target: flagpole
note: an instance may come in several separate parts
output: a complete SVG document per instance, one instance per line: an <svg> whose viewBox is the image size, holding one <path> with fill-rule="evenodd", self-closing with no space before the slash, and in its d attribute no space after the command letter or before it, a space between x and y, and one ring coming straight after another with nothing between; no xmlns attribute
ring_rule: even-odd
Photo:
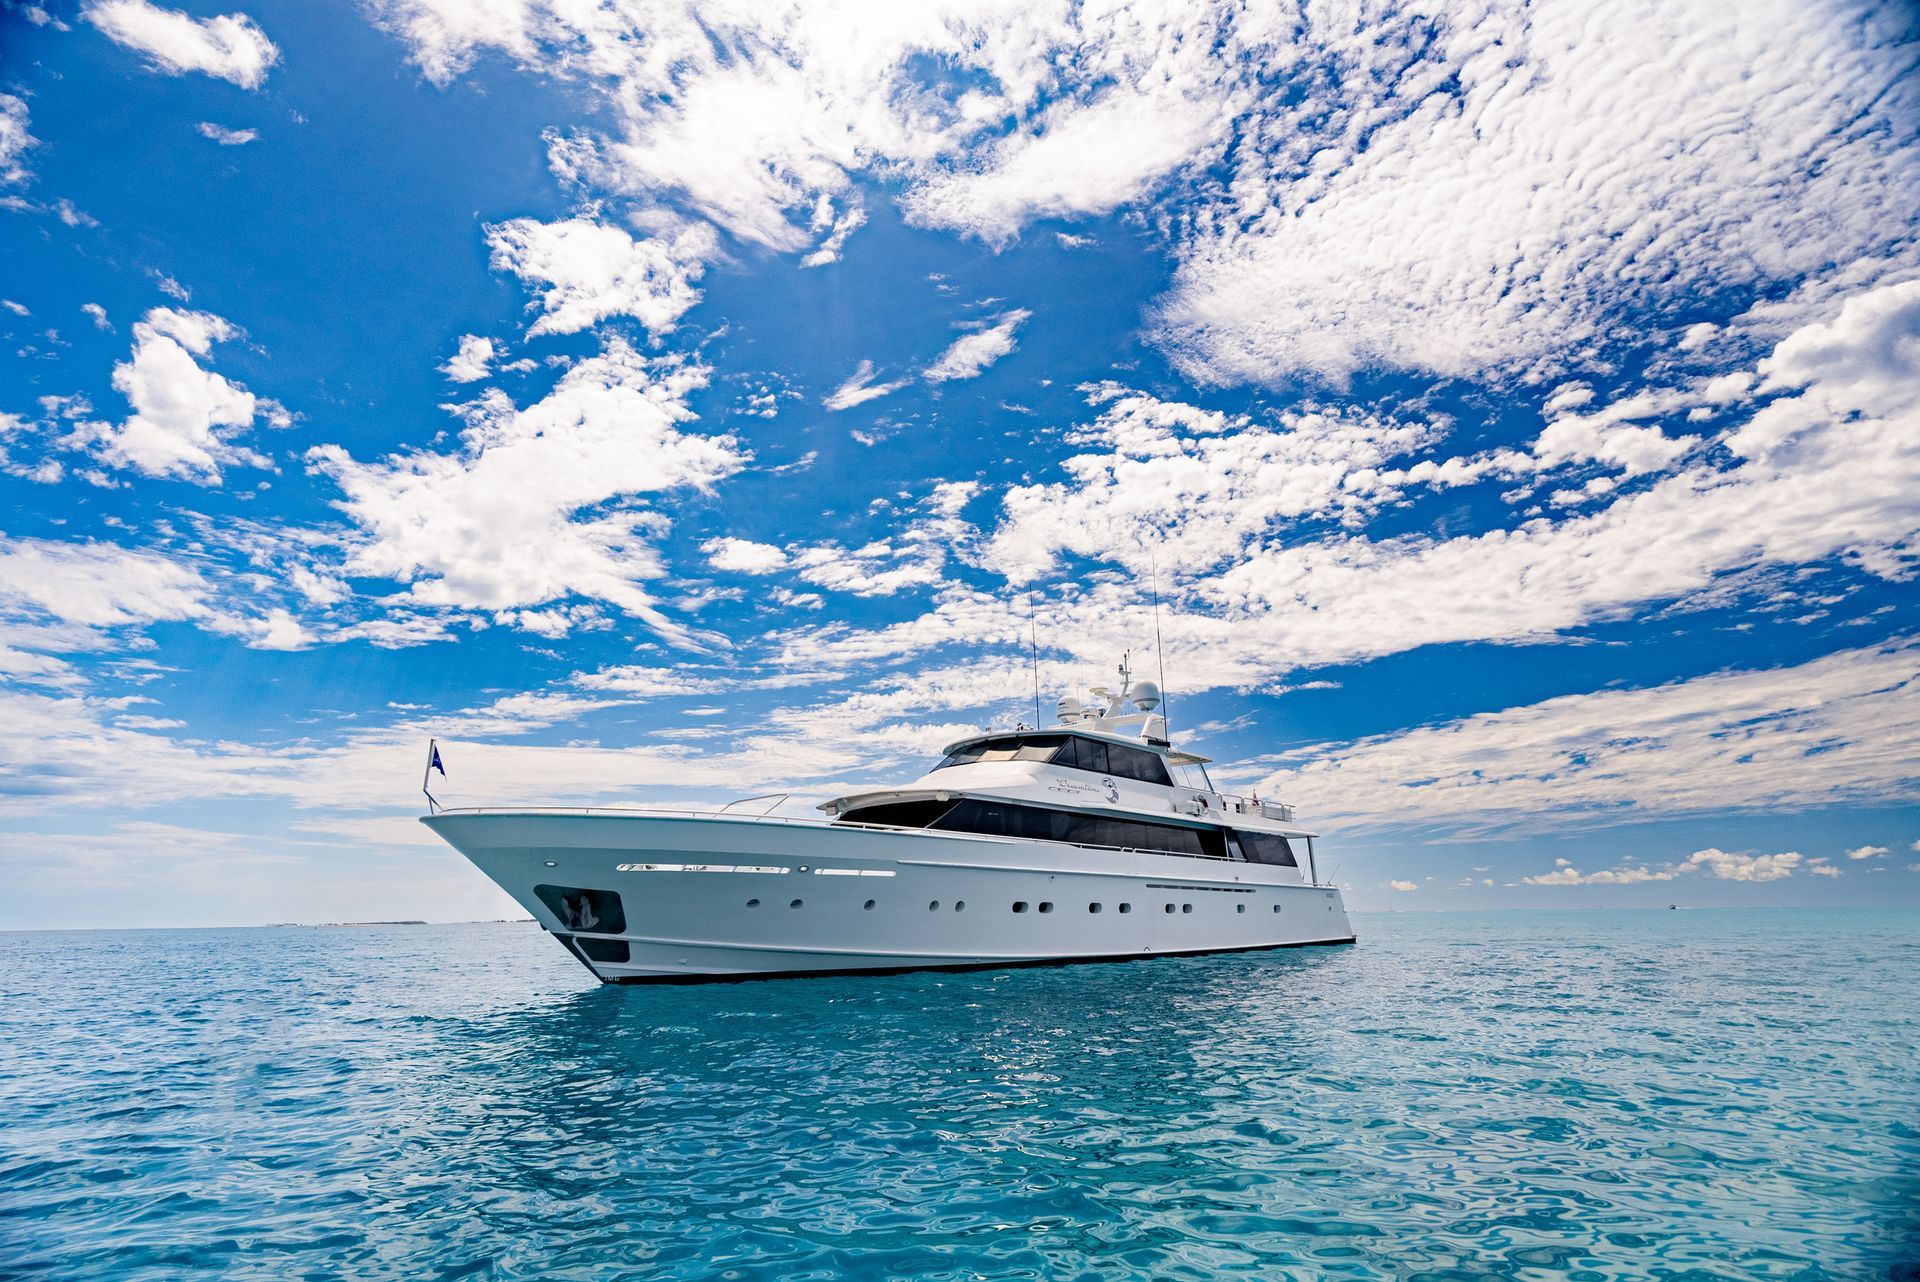
<svg viewBox="0 0 1920 1282"><path fill-rule="evenodd" d="M423 771L422 791L429 802L430 814L436 814L439 808L436 800L430 791L430 778L437 756L437 739L430 737L426 765Z"/></svg>

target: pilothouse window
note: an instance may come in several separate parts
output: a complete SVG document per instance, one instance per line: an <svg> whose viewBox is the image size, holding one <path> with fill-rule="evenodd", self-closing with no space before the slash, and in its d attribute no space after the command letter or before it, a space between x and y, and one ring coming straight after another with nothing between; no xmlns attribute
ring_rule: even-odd
<svg viewBox="0 0 1920 1282"><path fill-rule="evenodd" d="M1156 752L1074 735L1046 734L1017 736L996 736L960 746L942 761L939 768L982 762L1017 760L1043 762L1074 769L1165 785L1173 783L1166 761Z"/></svg>

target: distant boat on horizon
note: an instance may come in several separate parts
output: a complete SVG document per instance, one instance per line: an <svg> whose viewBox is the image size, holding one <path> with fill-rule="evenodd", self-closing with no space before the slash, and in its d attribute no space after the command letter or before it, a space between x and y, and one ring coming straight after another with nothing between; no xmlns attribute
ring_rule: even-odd
<svg viewBox="0 0 1920 1282"><path fill-rule="evenodd" d="M1095 686L1090 704L1071 694L1060 699L1058 725L973 735L950 745L940 763L907 785L841 796L820 806L830 820L714 811L540 807L437 809L421 821L485 872L603 982L671 982L828 974L970 969L1352 943L1355 939L1339 889L1317 879L1313 833L1297 826L1292 805L1218 791L1199 757L1171 746L1157 686L1132 680L1123 661L1117 691Z"/></svg>

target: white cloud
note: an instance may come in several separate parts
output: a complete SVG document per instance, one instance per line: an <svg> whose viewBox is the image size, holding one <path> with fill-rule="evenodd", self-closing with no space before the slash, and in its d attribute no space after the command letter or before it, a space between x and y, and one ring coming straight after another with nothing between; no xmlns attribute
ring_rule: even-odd
<svg viewBox="0 0 1920 1282"><path fill-rule="evenodd" d="M701 550L708 555L710 564L717 570L754 575L770 574L788 565L787 553L775 546L731 537L712 539L701 545Z"/></svg>
<svg viewBox="0 0 1920 1282"><path fill-rule="evenodd" d="M602 95L613 127L555 136L549 158L560 175L611 196L673 201L746 241L828 262L855 220L860 178L892 182L908 220L1004 243L1039 218L1079 218L1146 203L1178 180L1187 203L1148 220L1171 244L1180 268L1156 330L1188 370L1205 379L1270 381L1301 371L1338 378L1370 363L1454 373L1565 360L1605 333L1668 319L1708 295L1747 294L1840 264L1883 263L1849 285L1870 285L1911 246L1908 215L1920 194L1913 122L1920 114L1899 27L1843 0L1840 12L1775 0L1733 9L1710 0L1485 5L1455 11L1389 3L1358 11L1228 4L972 4L739 6L540 0L376 0L376 17L405 40L430 78L444 85L487 49ZM1677 340L1682 351L1703 346L1697 324Z"/></svg>
<svg viewBox="0 0 1920 1282"><path fill-rule="evenodd" d="M251 89L260 87L280 53L251 17L241 13L197 19L179 11L161 8L145 0L91 0L83 11L84 17L117 43L145 54L154 68L171 76L195 71Z"/></svg>
<svg viewBox="0 0 1920 1282"><path fill-rule="evenodd" d="M1751 882L1768 882L1787 878L1805 861L1797 851L1766 855L1737 854L1711 848L1690 855L1685 868L1704 868L1718 879Z"/></svg>
<svg viewBox="0 0 1920 1282"><path fill-rule="evenodd" d="M878 383L873 382L875 371L871 361L863 360L854 375L823 399L822 405L830 411L841 411L887 395L907 385L909 379Z"/></svg>
<svg viewBox="0 0 1920 1282"><path fill-rule="evenodd" d="M1655 868L1633 863L1584 875L1564 859L1552 873L1522 878L1521 884L1551 886L1593 885L1622 885L1671 881L1687 874L1703 872L1717 879L1750 882L1769 882L1789 878L1795 869L1805 866L1816 875L1837 876L1838 870L1820 864L1808 865L1800 853L1758 854L1730 853L1713 847L1693 853L1684 861Z"/></svg>
<svg viewBox="0 0 1920 1282"><path fill-rule="evenodd" d="M1563 362L1636 316L1660 316L1722 291L1742 291L1910 245L1910 212L1920 200L1914 88L1898 24L1879 24L1866 8L1814 9L1786 0L1729 8L1714 1L1611 0L1436 12L1383 9L1358 22L1344 11L1306 9L1291 79L1313 87L1290 106L1271 102L1244 124L1231 179L1186 245L1158 329L1185 369L1198 379L1272 381L1303 371L1339 378L1368 365L1464 374L1504 365Z"/></svg>
<svg viewBox="0 0 1920 1282"><path fill-rule="evenodd" d="M96 328L103 330L111 330L112 327L104 307L96 303L87 303L82 305L81 311L92 320Z"/></svg>
<svg viewBox="0 0 1920 1282"><path fill-rule="evenodd" d="M242 386L199 365L209 355L213 344L238 338L239 329L212 313L155 307L133 326L134 344L129 360L115 365L112 382L133 407L134 414L118 426L100 422L79 434L82 440L96 442L104 459L117 466L131 467L145 475L182 477L205 485L219 482L221 463L239 462L265 467L268 460L232 442L236 431L250 427L263 404Z"/></svg>
<svg viewBox="0 0 1920 1282"><path fill-rule="evenodd" d="M490 365L499 353L490 338L466 333L460 337L457 352L440 369L452 382L469 383L487 378L491 372Z"/></svg>
<svg viewBox="0 0 1920 1282"><path fill-rule="evenodd" d="M608 136L582 132L554 141L554 167L613 193L657 198L668 193L741 239L796 253L818 232L820 199L843 200L863 173L904 178L909 217L1003 242L1031 219L1103 213L1145 195L1167 174L1213 154L1226 141L1238 102L1256 100L1243 71L1254 49L1284 38L1285 27L1256 14L1207 6L1119 5L1087 13L1072 5L1030 6L1010 0L862 6L855 15L835 4L727 9L670 1L638 9L610 2L573 4L504 0L476 7L443 0L381 0L379 19L407 40L428 77L445 84L486 48L500 49L528 69L595 85L606 95L618 127Z"/></svg>
<svg viewBox="0 0 1920 1282"><path fill-rule="evenodd" d="M706 382L707 370L671 359L648 360L616 336L609 336L601 354L573 365L545 398L521 410L495 389L460 409L467 424L456 453L413 450L370 463L357 463L339 446L322 446L308 453L312 468L335 479L346 496L340 505L362 530L347 561L350 572L409 583L408 600L417 604L511 611L577 597L606 603L644 620L667 639L692 645L698 638L659 612L644 584L662 573L653 540L668 523L642 496L707 487L738 470L751 458L731 435L699 436L681 430L692 418L684 397Z"/></svg>
<svg viewBox="0 0 1920 1282"><path fill-rule="evenodd" d="M1179 84L1164 79L1137 87L1115 87L1085 103L1069 100L1054 103L1029 127L973 151L965 164L934 172L907 193L904 203L910 222L968 232L994 244L1004 244L1035 218L1095 216L1139 200L1167 175L1210 154L1221 144L1230 125L1215 83L1202 78L1188 95ZM1205 78L1209 69L1195 66L1176 73Z"/></svg>
<svg viewBox="0 0 1920 1282"><path fill-rule="evenodd" d="M1392 880L1387 883L1387 888L1401 892L1411 892L1416 891L1420 888L1418 883L1402 880Z"/></svg>
<svg viewBox="0 0 1920 1282"><path fill-rule="evenodd" d="M988 367L1012 352L1017 346L1015 331L1031 316L1027 310L1017 309L999 316L991 325L967 334L953 342L922 374L927 381L936 382L971 379L978 376Z"/></svg>
<svg viewBox="0 0 1920 1282"><path fill-rule="evenodd" d="M1829 863L1816 860L1808 866L1807 871L1812 875L1833 878L1839 878L1842 874L1841 869Z"/></svg>
<svg viewBox="0 0 1920 1282"><path fill-rule="evenodd" d="M544 286L541 297L542 314L528 331L533 335L577 332L612 316L634 316L650 333L666 333L701 296L693 286L716 247L710 228L687 223L637 241L622 229L581 217L548 224L524 217L486 228L495 269L510 271L524 280Z"/></svg>
<svg viewBox="0 0 1920 1282"><path fill-rule="evenodd" d="M1846 858L1853 861L1858 861L1882 857L1888 853L1888 848L1882 846L1865 845L1845 851Z"/></svg>
<svg viewBox="0 0 1920 1282"><path fill-rule="evenodd" d="M901 547L883 541L852 549L831 543L786 550L770 545L729 537L713 539L701 545L715 570L759 576L782 572L793 578L849 596L890 596L911 587L930 586L940 582L945 550L929 540L917 538L911 526Z"/></svg>
<svg viewBox="0 0 1920 1282"><path fill-rule="evenodd" d="M239 146L254 142L258 137L257 131L252 129L233 130L211 122L202 121L197 124L196 129L202 136L223 146Z"/></svg>
<svg viewBox="0 0 1920 1282"><path fill-rule="evenodd" d="M1920 641L1910 639L1882 647L1839 652L1792 668L1723 673L1652 688L1579 694L1343 744L1320 744L1288 753L1259 790L1295 800L1330 827L1448 832L1540 831L1620 824L1646 818L1913 802L1920 757Z"/></svg>
<svg viewBox="0 0 1920 1282"><path fill-rule="evenodd" d="M845 211L836 215L831 197L823 192L817 200L811 230L823 236L814 251L803 258L800 265L804 268L820 267L839 261L846 242L850 235L867 221L867 215L856 192Z"/></svg>
<svg viewBox="0 0 1920 1282"><path fill-rule="evenodd" d="M95 542L76 543L0 537L0 611L13 620L49 620L86 629L117 628L153 622L202 619L208 615L211 588L196 568L159 554ZM69 634L65 639L77 649L88 645L83 635Z"/></svg>
<svg viewBox="0 0 1920 1282"><path fill-rule="evenodd" d="M24 182L29 175L20 161L25 153L37 143L29 131L29 112L26 102L17 96L0 92L0 185Z"/></svg>
<svg viewBox="0 0 1920 1282"><path fill-rule="evenodd" d="M1060 553L1121 562L1140 575L1155 561L1161 569L1199 571L1248 556L1279 522L1311 516L1359 517L1378 502L1368 487L1351 484L1352 478L1439 438L1432 423L1405 423L1364 413L1307 407L1278 414L1273 426L1107 385L1091 389L1090 402L1104 406L1094 424L1069 434L1068 444L1098 448L1065 459L1066 482L1012 487L1004 497L1002 522L982 550L983 563L1021 584L1052 571Z"/></svg>
<svg viewBox="0 0 1920 1282"><path fill-rule="evenodd" d="M1299 517L1361 517L1414 484L1445 486L1506 475L1531 477L1554 465L1546 455L1512 451L1388 470L1379 462L1431 438L1393 422L1328 415L1314 430L1283 433L1151 398L1120 398L1081 439L1110 449L1067 459L1068 482L1011 488L1002 525L984 548L985 563L1020 582L1048 572L1060 550L1108 561L1144 580L1152 564L1208 574L1172 584L1165 623L1170 653L1203 679L1222 669L1268 675L1447 642L1532 639L1622 615L1646 604L1734 588L1761 569L1843 559L1867 573L1897 581L1913 573L1920 534L1920 281L1881 288L1844 302L1832 317L1795 332L1761 368L1769 383L1712 443L1688 445L1688 465L1648 484L1588 487L1582 497L1606 500L1590 513L1440 537L1418 531L1382 539L1301 531ZM1659 467L1677 452L1647 437L1614 456L1607 466ZM1608 409L1587 418L1617 424L1643 408ZM1630 399L1684 408L1685 396L1663 393Z"/></svg>

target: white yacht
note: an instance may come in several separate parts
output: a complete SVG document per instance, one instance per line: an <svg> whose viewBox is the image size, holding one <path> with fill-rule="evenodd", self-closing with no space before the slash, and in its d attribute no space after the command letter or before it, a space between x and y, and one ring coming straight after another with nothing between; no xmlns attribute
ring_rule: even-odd
<svg viewBox="0 0 1920 1282"><path fill-rule="evenodd" d="M819 806L830 818L635 809L523 807L439 810L422 821L484 871L603 982L648 982L995 967L1352 943L1354 937L1339 890L1317 878L1313 833L1297 826L1289 804L1219 792L1209 781L1205 759L1171 747L1153 683L1129 684L1124 663L1118 690L1093 688L1094 702L1062 698L1056 727L985 733L956 742L930 771L904 786L844 795Z"/></svg>

